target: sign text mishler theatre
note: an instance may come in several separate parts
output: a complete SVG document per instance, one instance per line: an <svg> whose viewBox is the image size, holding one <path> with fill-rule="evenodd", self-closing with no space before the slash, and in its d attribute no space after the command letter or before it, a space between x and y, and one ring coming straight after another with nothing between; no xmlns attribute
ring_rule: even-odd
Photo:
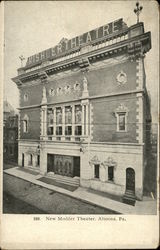
<svg viewBox="0 0 160 250"><path fill-rule="evenodd" d="M60 43L54 47L43 51L39 53L29 57L28 58L26 66L31 65L29 64L34 64L47 59L51 59L59 55L75 48L77 48L84 45L88 43L99 39L104 37L104 38L111 34L115 32L121 31L123 27L123 23L124 25L122 18L118 20L117 20L106 25L100 27L91 31L87 32L82 35L76 37L69 40L67 39L62 39Z"/></svg>

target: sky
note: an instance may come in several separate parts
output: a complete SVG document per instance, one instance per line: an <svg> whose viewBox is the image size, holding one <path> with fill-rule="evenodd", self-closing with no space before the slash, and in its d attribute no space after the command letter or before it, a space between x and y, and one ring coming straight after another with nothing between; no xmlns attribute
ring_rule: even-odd
<svg viewBox="0 0 160 250"><path fill-rule="evenodd" d="M106 24L118 19L121 18L130 26L136 23L136 16L133 11L134 10L136 1L8 1L4 3L4 84L4 99L7 99L14 108L18 108L19 104L18 90L16 84L10 79L17 76L17 69L22 65L18 56L22 55L26 58L37 53L54 46L64 37L69 39ZM159 54L159 40L158 33L159 35L158 5L156 1L146 1L139 1L143 8L142 12L140 16L140 21L144 22L145 32L151 31L151 40L152 48L146 55L145 59L146 85L151 97L151 103L152 121L157 123L158 119L158 94L159 74L158 70Z"/></svg>

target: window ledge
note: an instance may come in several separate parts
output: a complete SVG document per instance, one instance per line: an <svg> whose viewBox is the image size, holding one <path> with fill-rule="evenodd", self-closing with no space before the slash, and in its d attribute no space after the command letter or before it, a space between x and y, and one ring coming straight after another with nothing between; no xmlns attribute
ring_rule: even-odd
<svg viewBox="0 0 160 250"><path fill-rule="evenodd" d="M123 131L115 131L118 133L126 133L128 131L125 130Z"/></svg>

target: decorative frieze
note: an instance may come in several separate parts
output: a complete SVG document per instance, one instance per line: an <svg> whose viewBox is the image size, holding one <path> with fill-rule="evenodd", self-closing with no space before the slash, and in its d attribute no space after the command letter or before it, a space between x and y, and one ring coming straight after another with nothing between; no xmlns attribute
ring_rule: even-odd
<svg viewBox="0 0 160 250"><path fill-rule="evenodd" d="M38 75L41 80L41 82L46 82L46 81L48 77L47 73L44 71L42 71L38 73Z"/></svg>

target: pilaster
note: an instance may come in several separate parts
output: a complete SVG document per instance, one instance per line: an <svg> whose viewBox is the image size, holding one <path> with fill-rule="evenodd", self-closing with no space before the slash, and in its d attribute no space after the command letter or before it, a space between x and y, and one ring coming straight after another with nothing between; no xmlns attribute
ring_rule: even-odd
<svg viewBox="0 0 160 250"><path fill-rule="evenodd" d="M139 143L143 143L143 123L144 121L143 116L144 116L143 111L143 94L141 93L139 93L135 96L137 97L136 106L136 120L137 124L136 129L136 139L138 142Z"/></svg>
<svg viewBox="0 0 160 250"><path fill-rule="evenodd" d="M84 104L82 102L82 136L84 136L84 114L85 116L84 111Z"/></svg>
<svg viewBox="0 0 160 250"><path fill-rule="evenodd" d="M24 156L24 167L28 167L28 165L29 155L25 153Z"/></svg>
<svg viewBox="0 0 160 250"><path fill-rule="evenodd" d="M56 108L53 109L54 115L54 135L56 135Z"/></svg>
<svg viewBox="0 0 160 250"><path fill-rule="evenodd" d="M33 167L37 167L37 155L33 154Z"/></svg>
<svg viewBox="0 0 160 250"><path fill-rule="evenodd" d="M72 105L72 140L74 140L75 132L75 105Z"/></svg>
<svg viewBox="0 0 160 250"><path fill-rule="evenodd" d="M65 138L65 106L63 106L62 109L62 140L66 139Z"/></svg>

